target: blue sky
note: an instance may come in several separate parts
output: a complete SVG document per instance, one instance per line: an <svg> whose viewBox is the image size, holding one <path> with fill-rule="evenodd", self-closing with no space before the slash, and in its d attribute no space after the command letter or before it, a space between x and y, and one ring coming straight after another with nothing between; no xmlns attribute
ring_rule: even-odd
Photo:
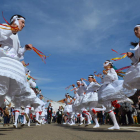
<svg viewBox="0 0 140 140"><path fill-rule="evenodd" d="M136 24L140 23L140 16L139 11L140 1L138 0L133 1L129 0L97 0L42 0L31 0L33 1L25 0L20 1L18 0L1 0L0 10L4 12L4 17L8 20L12 15L17 14L23 15L26 19L26 26L23 31L19 33L19 36L22 47L26 44L31 43L35 47L46 54L46 55L51 54L51 56L46 59L46 64L44 64L38 56L32 51L26 52L25 57L25 62L31 64L27 67L31 70L31 74L37 81L38 86L42 89L42 93L47 97L56 101L57 101L63 98L66 92L65 88L71 84L76 84L76 80L83 78L87 78L89 74L93 74L94 71L102 72L103 68L103 61L119 56L110 50L113 49L121 53L129 51L131 41L138 41L134 34L133 29ZM131 61L127 58L123 59L114 63L117 68L119 68L130 65ZM0 23L4 22L2 16L0 16ZM73 95L73 92L68 92L72 95Z"/></svg>

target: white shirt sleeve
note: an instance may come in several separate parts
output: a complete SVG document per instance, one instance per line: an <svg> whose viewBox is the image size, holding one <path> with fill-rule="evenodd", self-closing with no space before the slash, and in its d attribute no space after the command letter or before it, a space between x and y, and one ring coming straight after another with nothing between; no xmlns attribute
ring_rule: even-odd
<svg viewBox="0 0 140 140"><path fill-rule="evenodd" d="M101 85L96 82L94 82L93 87L100 88Z"/></svg>
<svg viewBox="0 0 140 140"><path fill-rule="evenodd" d="M20 47L18 51L18 56L20 59L24 59L24 54L26 51L25 46L24 48Z"/></svg>
<svg viewBox="0 0 140 140"><path fill-rule="evenodd" d="M87 85L84 81L83 79L82 82L84 85L86 89L87 87Z"/></svg>
<svg viewBox="0 0 140 140"><path fill-rule="evenodd" d="M13 34L11 30L0 29L0 41L4 41L5 40L10 36ZM1 27L5 28L10 29L9 27L1 26L0 27Z"/></svg>
<svg viewBox="0 0 140 140"><path fill-rule="evenodd" d="M116 80L118 80L118 77L116 72L112 67L108 72L106 76L108 78L113 81Z"/></svg>
<svg viewBox="0 0 140 140"><path fill-rule="evenodd" d="M136 58L135 57L134 55L132 58L130 58L132 62L132 64L136 64L134 63L138 62Z"/></svg>

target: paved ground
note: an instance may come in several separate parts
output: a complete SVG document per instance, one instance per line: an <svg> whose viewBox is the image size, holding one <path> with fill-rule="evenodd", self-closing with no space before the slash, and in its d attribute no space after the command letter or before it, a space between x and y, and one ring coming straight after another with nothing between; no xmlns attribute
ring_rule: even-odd
<svg viewBox="0 0 140 140"><path fill-rule="evenodd" d="M0 140L140 140L140 127L121 127L121 130L115 130L111 131L106 129L109 127L111 126L103 125L97 129L93 129L91 125L87 127L81 126L69 126L65 125L49 124L44 125L40 126L35 126L35 124L32 124L31 127L24 126L26 127L22 128L20 127L17 129L12 128L14 127L4 127L0 126Z"/></svg>

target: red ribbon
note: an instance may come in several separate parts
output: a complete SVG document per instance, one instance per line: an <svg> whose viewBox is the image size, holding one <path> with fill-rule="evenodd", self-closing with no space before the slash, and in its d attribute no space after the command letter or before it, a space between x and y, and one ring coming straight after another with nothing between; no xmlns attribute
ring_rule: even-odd
<svg viewBox="0 0 140 140"><path fill-rule="evenodd" d="M14 110L16 111L12 111L15 112L21 112L18 110Z"/></svg>
<svg viewBox="0 0 140 140"><path fill-rule="evenodd" d="M40 116L42 113L42 111L40 111L39 114Z"/></svg>
<svg viewBox="0 0 140 140"><path fill-rule="evenodd" d="M42 60L45 64L46 62L45 63L46 55L34 47L32 48L39 56L39 58L40 56ZM49 57L48 55L47 57Z"/></svg>
<svg viewBox="0 0 140 140"><path fill-rule="evenodd" d="M118 52L112 49L111 50L117 53L118 55L119 53ZM122 55L127 54L125 53L121 53L123 54L119 54Z"/></svg>
<svg viewBox="0 0 140 140"><path fill-rule="evenodd" d="M64 89L68 90L72 85L69 86Z"/></svg>
<svg viewBox="0 0 140 140"><path fill-rule="evenodd" d="M29 63L24 65L25 67L29 65Z"/></svg>
<svg viewBox="0 0 140 140"><path fill-rule="evenodd" d="M12 28L16 30L20 30L19 29L18 27L14 27L10 25L10 24L4 17L3 13L2 11L2 16L6 23ZM8 27L7 26L7 25L0 24L0 25Z"/></svg>
<svg viewBox="0 0 140 140"><path fill-rule="evenodd" d="M116 72L126 69L131 67L132 66L127 66L116 70Z"/></svg>

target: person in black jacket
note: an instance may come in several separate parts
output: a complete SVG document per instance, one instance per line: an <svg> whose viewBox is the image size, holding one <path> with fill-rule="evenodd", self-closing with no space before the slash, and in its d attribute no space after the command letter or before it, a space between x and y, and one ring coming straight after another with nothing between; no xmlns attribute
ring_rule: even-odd
<svg viewBox="0 0 140 140"><path fill-rule="evenodd" d="M47 110L47 116L48 124L52 123L51 122L51 120L53 109L51 105L51 104L50 102Z"/></svg>
<svg viewBox="0 0 140 140"><path fill-rule="evenodd" d="M59 106L59 108L56 115L57 115L57 123L60 124L62 123L62 113L63 113L61 109L61 106Z"/></svg>

